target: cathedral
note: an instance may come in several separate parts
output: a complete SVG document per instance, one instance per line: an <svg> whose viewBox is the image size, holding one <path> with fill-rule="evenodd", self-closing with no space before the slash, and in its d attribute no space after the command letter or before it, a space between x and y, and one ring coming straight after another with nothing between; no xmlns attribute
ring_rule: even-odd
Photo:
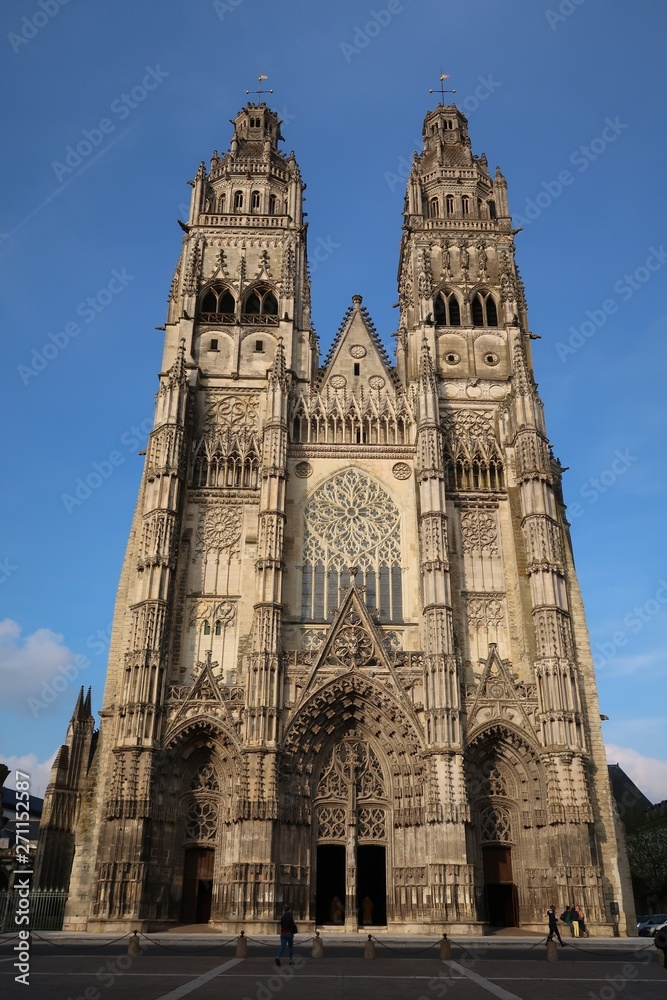
<svg viewBox="0 0 667 1000"><path fill-rule="evenodd" d="M82 692L48 786L37 860L38 885L69 890L64 929L112 932L207 923L223 932L274 933L283 904L290 903L301 930L383 928L395 933L483 934L494 926L543 930L547 907L580 904L594 935L633 934L634 913L622 833L612 805L592 658L561 489L562 467L551 451L533 372L524 288L517 268L506 179L472 151L466 116L443 102L427 114L407 184L398 265L398 327L391 359L359 294L355 293L323 360L312 322L302 176L294 154L281 151L281 121L260 97L235 117L230 145L195 173L181 253L171 284L154 422L119 586L99 733Z"/></svg>

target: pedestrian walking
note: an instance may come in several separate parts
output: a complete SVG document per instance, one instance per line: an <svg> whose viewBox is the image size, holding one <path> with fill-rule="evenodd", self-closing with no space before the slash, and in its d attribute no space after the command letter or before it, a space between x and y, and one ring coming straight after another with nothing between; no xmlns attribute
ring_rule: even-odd
<svg viewBox="0 0 667 1000"><path fill-rule="evenodd" d="M289 951L289 964L294 966L294 935L299 932L289 905L285 904L283 908L283 912L280 923L280 938L281 942L279 951L275 959L275 964L279 967L281 964L280 958L288 947Z"/></svg>
<svg viewBox="0 0 667 1000"><path fill-rule="evenodd" d="M562 947L564 946L558 928L558 918L556 914L556 909L554 905L551 905L547 912L549 929L549 933L547 938L547 942L553 941L554 933Z"/></svg>

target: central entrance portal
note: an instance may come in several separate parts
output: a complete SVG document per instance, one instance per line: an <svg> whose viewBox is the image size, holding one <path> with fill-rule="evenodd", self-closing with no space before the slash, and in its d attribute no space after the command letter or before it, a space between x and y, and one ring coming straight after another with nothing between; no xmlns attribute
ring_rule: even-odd
<svg viewBox="0 0 667 1000"><path fill-rule="evenodd" d="M360 845L357 849L357 878L359 923L364 926L377 925L386 925L387 920L386 909L386 850L384 846L376 845Z"/></svg>
<svg viewBox="0 0 667 1000"><path fill-rule="evenodd" d="M345 845L318 845L317 850L316 914L316 924L333 924L342 925L344 921L344 907L346 895L345 872Z"/></svg>
<svg viewBox="0 0 667 1000"><path fill-rule="evenodd" d="M362 925L387 925L387 866L388 832L391 828L389 803L383 771L376 753L366 740L357 735L350 734L331 748L324 760L316 790L315 858L316 866L314 907L316 923L343 926L352 932Z"/></svg>

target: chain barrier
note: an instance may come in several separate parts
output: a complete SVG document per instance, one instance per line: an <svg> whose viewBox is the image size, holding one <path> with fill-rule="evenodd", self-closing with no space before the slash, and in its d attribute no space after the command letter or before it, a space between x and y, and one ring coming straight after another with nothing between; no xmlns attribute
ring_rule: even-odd
<svg viewBox="0 0 667 1000"><path fill-rule="evenodd" d="M442 938L438 938L429 946L419 949L408 949L393 947L382 940L375 937L375 935L369 935L370 938L382 947L397 954L410 955L422 954L423 953L431 950L440 944Z"/></svg>
<svg viewBox="0 0 667 1000"><path fill-rule="evenodd" d="M187 947L185 943L178 945L168 945L149 937L144 932L139 932L139 937L144 939L151 944L165 951L172 951L181 950L185 947ZM218 940L215 945L207 946L196 946L190 950L196 949L197 953L202 953L214 951L236 941L236 936Z"/></svg>
<svg viewBox="0 0 667 1000"><path fill-rule="evenodd" d="M59 948L91 948L89 949L109 947L132 936L133 932L129 932L122 936L111 941L100 942L99 940L91 944L85 943L78 943L72 942L62 943L44 938L35 932L31 932L32 938L51 946Z"/></svg>
<svg viewBox="0 0 667 1000"><path fill-rule="evenodd" d="M583 953L609 956L612 952L612 948L605 949L604 951L584 946L576 945L571 942L564 942L565 946L572 948ZM638 947L634 949L634 952L641 952L652 949L653 945L648 945L640 948ZM621 953L626 954L625 950Z"/></svg>

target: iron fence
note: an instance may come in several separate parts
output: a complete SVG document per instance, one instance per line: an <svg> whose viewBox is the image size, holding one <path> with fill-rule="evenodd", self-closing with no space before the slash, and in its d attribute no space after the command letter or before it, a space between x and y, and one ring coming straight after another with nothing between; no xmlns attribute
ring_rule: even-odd
<svg viewBox="0 0 667 1000"><path fill-rule="evenodd" d="M19 912L19 905L20 898L18 892L11 891L0 891L0 934L21 929L38 930L62 930L64 915L68 894L66 890L32 890L29 894L27 911L23 901ZM20 911L29 913L29 924L23 923L17 925L15 918Z"/></svg>

